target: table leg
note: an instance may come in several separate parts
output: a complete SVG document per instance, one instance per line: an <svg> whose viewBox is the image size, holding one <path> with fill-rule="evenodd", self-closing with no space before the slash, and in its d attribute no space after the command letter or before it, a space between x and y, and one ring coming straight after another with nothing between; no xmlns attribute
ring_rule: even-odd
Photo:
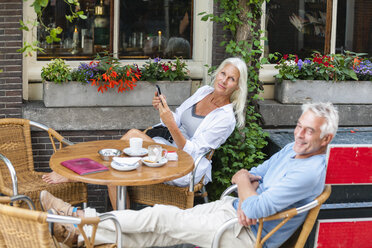
<svg viewBox="0 0 372 248"><path fill-rule="evenodd" d="M117 186L117 194L116 209L118 210L122 210L126 209L126 205L127 191L126 186Z"/></svg>

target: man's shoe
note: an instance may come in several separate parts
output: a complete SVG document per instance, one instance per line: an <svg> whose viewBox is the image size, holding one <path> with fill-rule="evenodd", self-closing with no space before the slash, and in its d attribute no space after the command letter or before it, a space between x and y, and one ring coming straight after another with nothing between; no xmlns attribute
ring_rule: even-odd
<svg viewBox="0 0 372 248"><path fill-rule="evenodd" d="M75 247L77 244L79 232L78 228L76 228L71 224L50 223L50 232L53 237L61 244L59 245L63 244L62 248L63 247ZM51 209L47 211L49 212L47 213L53 214L57 214L57 210Z"/></svg>
<svg viewBox="0 0 372 248"><path fill-rule="evenodd" d="M45 190L44 190L40 192L40 201L41 207L43 211L47 211L51 209L55 210L58 215L69 216L76 216L76 212L72 213L74 208L71 204L67 203L60 199L56 197L55 197L47 191Z"/></svg>

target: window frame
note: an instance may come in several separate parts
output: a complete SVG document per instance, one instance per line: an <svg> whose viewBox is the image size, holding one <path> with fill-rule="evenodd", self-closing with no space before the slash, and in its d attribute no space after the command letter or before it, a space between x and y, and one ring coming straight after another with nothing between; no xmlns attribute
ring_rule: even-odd
<svg viewBox="0 0 372 248"><path fill-rule="evenodd" d="M338 0L327 0L327 21L326 25L328 29L326 30L325 45L325 52L328 48L330 53L335 53L336 43L336 35L337 13L337 8ZM266 64L260 69L259 78L262 82L271 84L275 82L274 74L275 76L278 72L278 70L274 68L275 64ZM266 27L266 2L265 0L262 6L262 11L263 15L261 17L261 27ZM264 40L261 40L261 45L264 49ZM331 18L331 24L328 23L329 18ZM264 31L261 36L264 37L265 33ZM264 55L264 50L261 57L261 59ZM329 44L328 46L327 48L327 44ZM329 24L329 29L328 27Z"/></svg>
<svg viewBox="0 0 372 248"><path fill-rule="evenodd" d="M213 13L213 0L204 0L202 1L194 0L194 9L193 20L194 24L193 29L193 44L192 59L187 59L186 62L190 71L190 75L192 79L202 79L202 81L206 81L210 79L208 75L208 69L203 65L212 63L213 31L213 22L209 22L201 21L201 17L197 14L203 12ZM40 76L42 67L51 61L41 61L37 60L37 55L33 53L33 56L24 57L23 62L23 99L28 100L29 98L29 84L34 82L41 83L41 76ZM114 14L113 21L113 53L116 58L118 56L119 46L119 40L120 0L113 0L113 10ZM23 3L23 21L36 20L36 14L28 1ZM37 38L36 29L36 28L28 32L23 31L23 41L31 43ZM135 63L141 66L148 60L126 59L122 59L119 61L123 64L131 64ZM73 68L78 67L81 62L85 62L88 60L68 60L65 62Z"/></svg>

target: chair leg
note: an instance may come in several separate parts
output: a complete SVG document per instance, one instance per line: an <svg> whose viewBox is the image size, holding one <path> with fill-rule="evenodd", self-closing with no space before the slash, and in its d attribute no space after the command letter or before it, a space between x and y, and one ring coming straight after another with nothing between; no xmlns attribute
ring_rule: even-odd
<svg viewBox="0 0 372 248"><path fill-rule="evenodd" d="M201 191L201 193L203 197L205 203L208 203L209 202L208 195L208 194L204 185L203 184Z"/></svg>

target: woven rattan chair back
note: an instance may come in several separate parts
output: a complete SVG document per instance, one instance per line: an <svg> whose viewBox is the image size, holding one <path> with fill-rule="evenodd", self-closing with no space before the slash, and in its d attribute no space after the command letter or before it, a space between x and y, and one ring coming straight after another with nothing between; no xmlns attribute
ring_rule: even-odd
<svg viewBox="0 0 372 248"><path fill-rule="evenodd" d="M190 191L189 187L179 187L162 183L153 185L138 186L128 187L128 191L130 198L131 202L143 204L152 206L156 204L172 205L178 207L182 209L192 208L194 205L194 200L196 195L203 197L205 202L207 202L207 193L203 184L204 176L198 183L194 185L193 191ZM204 156L209 160L213 157L214 149Z"/></svg>
<svg viewBox="0 0 372 248"><path fill-rule="evenodd" d="M40 178L44 173L34 171L34 166L31 136L31 121L24 119L6 118L0 120L0 153L8 158L15 170L17 178L18 194L23 194L29 196L35 203L37 209L40 209L39 200L39 192L44 189L72 204L82 203L87 201L87 192L86 185L82 183L47 184ZM7 167L1 159L0 162L0 193L9 196L14 195L10 173ZM62 140L66 140L62 136L52 129L46 127L44 130L47 132L53 149L55 151L63 146ZM22 203L22 207L27 207L26 203ZM46 147L46 144L41 145Z"/></svg>
<svg viewBox="0 0 372 248"><path fill-rule="evenodd" d="M55 247L52 239L48 229L48 224L46 221L47 213L43 212L29 210L0 204L0 225L1 233L5 247L16 247L23 248L21 247L36 248L46 248Z"/></svg>
<svg viewBox="0 0 372 248"><path fill-rule="evenodd" d="M41 248L62 247L58 241L52 238L49 229L49 222L54 222L50 220L47 222L48 215L46 212L36 211L5 205L4 203L10 203L1 197L0 198L0 222L0 248L10 247L25 248ZM93 247L93 242L95 241L90 238L94 236L100 218L93 217L95 218L82 218L79 227L80 232L83 234L85 242L85 247L89 248ZM91 237L87 236L83 228L87 223L93 225L93 232ZM95 246L97 248L117 248L117 244L113 243L108 244L103 244Z"/></svg>
<svg viewBox="0 0 372 248"><path fill-rule="evenodd" d="M8 158L12 163L16 171L19 178L23 178L27 181L27 178L33 178L34 174L33 165L33 159L31 143L30 130L30 126L24 119L16 120L6 123L4 118L0 124L0 152ZM8 168L5 166L1 166L0 169L1 173L0 178L0 184L1 190L4 194L12 196L13 192L8 190L7 184L8 186L12 183L10 176L6 176L9 174Z"/></svg>

